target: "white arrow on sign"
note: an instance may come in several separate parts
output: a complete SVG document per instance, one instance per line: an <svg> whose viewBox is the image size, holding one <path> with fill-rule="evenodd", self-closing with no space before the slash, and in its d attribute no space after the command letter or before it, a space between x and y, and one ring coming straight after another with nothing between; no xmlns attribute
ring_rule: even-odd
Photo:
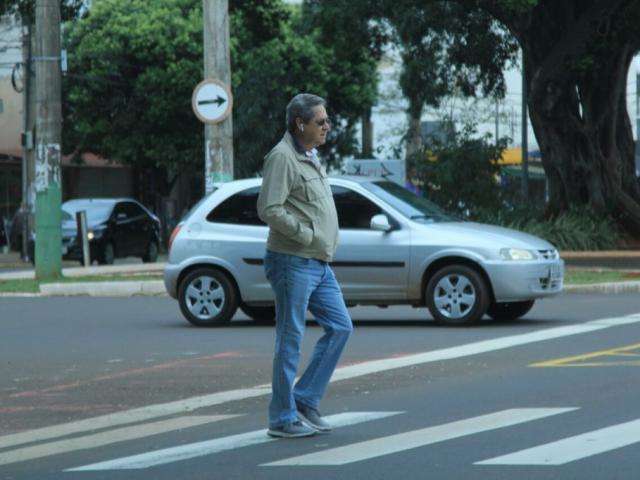
<svg viewBox="0 0 640 480"><path fill-rule="evenodd" d="M233 100L231 93L227 85L216 79L210 78L199 83L195 88L192 97L192 107L195 114L202 122L210 124L215 124L223 121L231 112Z"/></svg>

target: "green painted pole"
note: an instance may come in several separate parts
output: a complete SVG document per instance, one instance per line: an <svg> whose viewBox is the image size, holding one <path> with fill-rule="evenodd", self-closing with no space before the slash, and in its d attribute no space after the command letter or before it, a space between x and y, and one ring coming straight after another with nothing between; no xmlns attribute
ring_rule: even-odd
<svg viewBox="0 0 640 480"><path fill-rule="evenodd" d="M35 173L36 208L35 221L36 230L35 253L36 279L41 280L49 280L61 277L62 236L61 231L61 178L60 171L61 149L61 81L60 58L60 1L36 0L36 54L33 59L35 65L36 87L36 150Z"/></svg>

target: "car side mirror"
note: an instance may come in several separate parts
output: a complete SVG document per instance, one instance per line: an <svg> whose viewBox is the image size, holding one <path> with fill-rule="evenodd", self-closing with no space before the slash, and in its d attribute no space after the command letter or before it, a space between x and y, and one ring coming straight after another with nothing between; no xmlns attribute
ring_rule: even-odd
<svg viewBox="0 0 640 480"><path fill-rule="evenodd" d="M386 214L377 214L372 217L370 223L370 227L374 230L388 232L392 230L392 227Z"/></svg>

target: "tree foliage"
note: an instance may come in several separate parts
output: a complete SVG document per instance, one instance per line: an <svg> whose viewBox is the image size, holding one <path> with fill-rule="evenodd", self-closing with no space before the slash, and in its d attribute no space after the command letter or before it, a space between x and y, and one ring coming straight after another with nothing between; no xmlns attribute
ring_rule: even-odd
<svg viewBox="0 0 640 480"><path fill-rule="evenodd" d="M419 155L415 155L410 158L407 168L419 182L425 196L448 211L465 218L475 218L483 212L499 210L507 199L503 195L498 179L500 168L498 161L505 146L505 141L493 142L487 137L477 138L477 133L472 125L466 125L459 133L451 128L444 139L431 138L423 147Z"/></svg>
<svg viewBox="0 0 640 480"><path fill-rule="evenodd" d="M6 14L17 14L29 21L35 21L35 8L36 0L0 0L0 16ZM63 20L75 19L82 14L85 10L84 6L85 2L84 0L59 0L61 9L61 16Z"/></svg>
<svg viewBox="0 0 640 480"><path fill-rule="evenodd" d="M510 33L503 28L486 12L478 8L469 8L452 1L396 0L385 0L380 11L395 30L393 38L400 51L402 62L400 84L402 91L408 102L409 130L407 136L407 158L419 150L421 142L420 120L425 106L438 108L443 98L455 96L471 97L479 94L503 97L505 92L504 69L507 64L513 61L517 52L517 43Z"/></svg>
<svg viewBox="0 0 640 480"><path fill-rule="evenodd" d="M516 36L523 51L531 119L541 150L550 188L550 215L556 215L573 207L588 207L602 215L611 215L629 232L640 237L640 183L635 175L633 135L627 108L626 80L633 57L640 51L640 3L636 0L458 0L467 5L483 8L506 26Z"/></svg>
<svg viewBox="0 0 640 480"><path fill-rule="evenodd" d="M191 91L203 77L202 42L202 2L198 0L96 0L86 18L71 24L67 31L70 71L65 82L65 149L79 152L88 150L131 164L163 167L174 172L201 168L203 153L203 127L191 111ZM298 12L278 0L230 2L231 42L235 172L238 177L251 176L261 169L263 157L281 137L285 128L285 106L293 95L306 90L327 97L334 122L347 127L336 129L348 132L349 119L357 116L363 90L370 88L365 81L350 91L337 91L343 76L352 75L351 70L335 68L334 54L323 47L318 30L303 26ZM348 149L349 142L342 142L342 150Z"/></svg>

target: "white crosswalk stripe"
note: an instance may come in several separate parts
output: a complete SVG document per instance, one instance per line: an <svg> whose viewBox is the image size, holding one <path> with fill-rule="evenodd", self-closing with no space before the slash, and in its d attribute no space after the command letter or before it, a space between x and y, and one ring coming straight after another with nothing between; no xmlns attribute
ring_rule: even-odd
<svg viewBox="0 0 640 480"><path fill-rule="evenodd" d="M563 465L578 460L640 442L640 419L600 429L520 451L475 463L479 465Z"/></svg>
<svg viewBox="0 0 640 480"><path fill-rule="evenodd" d="M342 465L395 453L473 434L515 425L522 423L572 411L578 408L525 408L506 410L436 426L342 446L313 453L264 464L261 466L301 466Z"/></svg>
<svg viewBox="0 0 640 480"><path fill-rule="evenodd" d="M0 453L0 465L5 465L65 453L81 450L95 448L115 443L138 439L145 437L206 424L232 418L239 415L217 415L215 416L190 416L178 417L151 423L121 428L84 436L50 442L33 446L20 448Z"/></svg>
<svg viewBox="0 0 640 480"><path fill-rule="evenodd" d="M70 471L115 470L122 469L141 469L151 467L239 448L270 442L276 440L267 436L265 429L245 433L158 450L137 455L111 460L65 470ZM348 412L325 417L335 427L343 427L397 415L404 412Z"/></svg>
<svg viewBox="0 0 640 480"><path fill-rule="evenodd" d="M479 341L451 347L394 358L372 360L337 368L330 382L335 382L412 366L461 358L569 336L598 331L614 327L640 323L640 313L620 317L604 318L577 324L551 328L520 334ZM213 393L161 404L150 405L129 410L8 435L0 436L0 449L103 428L107 428L179 414L203 408L251 398L266 396L271 393L271 385L265 384L252 387Z"/></svg>

